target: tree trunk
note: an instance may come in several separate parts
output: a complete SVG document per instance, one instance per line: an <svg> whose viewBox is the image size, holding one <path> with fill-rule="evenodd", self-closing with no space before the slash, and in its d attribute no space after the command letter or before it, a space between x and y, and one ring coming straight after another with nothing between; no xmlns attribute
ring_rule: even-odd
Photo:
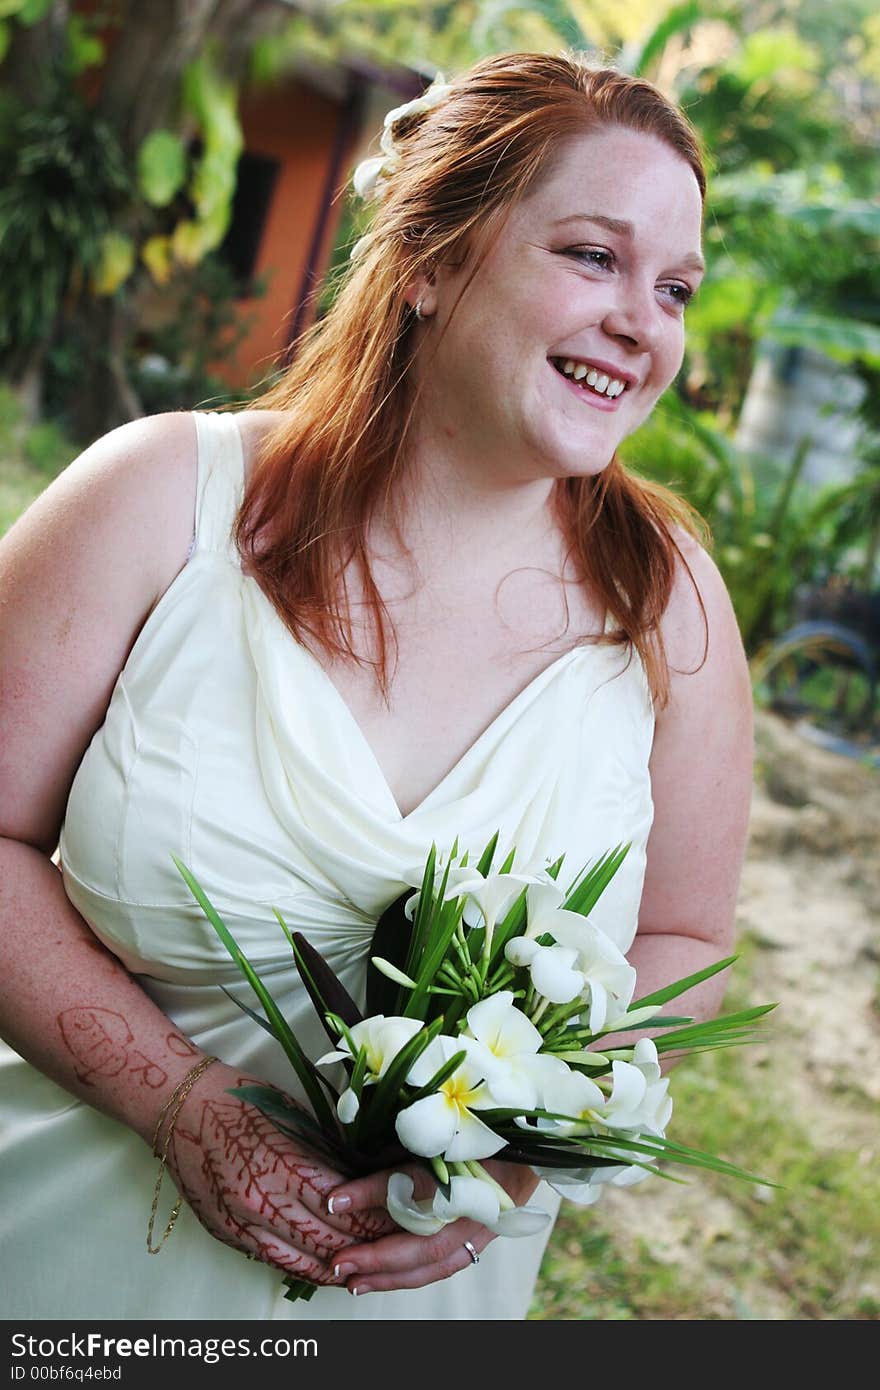
<svg viewBox="0 0 880 1390"><path fill-rule="evenodd" d="M116 128L128 157L133 159L145 137L157 128L175 124L182 72L211 45L228 76L240 79L253 43L259 36L283 26L290 18L285 6L274 0L152 0L148 5L139 0L123 0L121 27L102 74L98 112Z"/></svg>
<svg viewBox="0 0 880 1390"><path fill-rule="evenodd" d="M73 437L84 445L119 425L144 415L143 407L129 380L126 369L126 345L130 328L128 307L124 295L110 298L83 298L68 331L75 340L78 353L88 366L81 389L77 390L68 405L69 426Z"/></svg>

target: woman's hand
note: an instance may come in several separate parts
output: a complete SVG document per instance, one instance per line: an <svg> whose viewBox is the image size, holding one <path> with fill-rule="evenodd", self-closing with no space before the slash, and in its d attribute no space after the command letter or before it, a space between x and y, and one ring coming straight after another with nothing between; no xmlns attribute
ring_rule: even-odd
<svg viewBox="0 0 880 1390"><path fill-rule="evenodd" d="M423 1237L404 1232L392 1222L393 1234L372 1235L367 1241L347 1246L336 1258L335 1266L341 1281L357 1296L369 1292L421 1287L445 1279L467 1267L473 1262L465 1243L469 1241L478 1255L496 1236L488 1228L472 1220L462 1219L451 1223L432 1236ZM423 1166L413 1164L345 1182L331 1193L333 1220L340 1213L364 1218L384 1206L388 1180L393 1171L403 1171L413 1178L415 1201L426 1199L436 1190L436 1182ZM525 1165L492 1160L481 1165L502 1185L518 1206L526 1204L541 1180Z"/></svg>
<svg viewBox="0 0 880 1390"><path fill-rule="evenodd" d="M308 1151L308 1146L281 1133L265 1115L239 1097L228 1094L228 1088L255 1082L226 1065L214 1063L199 1079L181 1109L169 1147L168 1164L178 1187L204 1227L217 1239L285 1272L321 1285L341 1282L332 1271L346 1249L398 1229L384 1209L384 1191L374 1205L364 1201L346 1213L329 1213L326 1198L345 1178Z"/></svg>

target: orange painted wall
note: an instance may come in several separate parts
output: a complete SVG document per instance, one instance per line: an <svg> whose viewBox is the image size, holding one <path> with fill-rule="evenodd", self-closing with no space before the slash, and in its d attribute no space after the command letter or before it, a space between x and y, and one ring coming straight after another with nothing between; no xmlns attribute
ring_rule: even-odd
<svg viewBox="0 0 880 1390"><path fill-rule="evenodd" d="M344 107L310 88L288 82L281 87L244 97L240 113L247 152L278 160L281 165L265 223L254 274L268 277L268 290L262 298L240 300L241 312L254 323L233 359L222 366L222 374L231 384L248 384L268 374L277 355L285 349L301 291L312 240L318 220L339 123L344 119ZM325 240L331 244L342 206L338 200L332 207ZM322 249L329 255L329 244Z"/></svg>

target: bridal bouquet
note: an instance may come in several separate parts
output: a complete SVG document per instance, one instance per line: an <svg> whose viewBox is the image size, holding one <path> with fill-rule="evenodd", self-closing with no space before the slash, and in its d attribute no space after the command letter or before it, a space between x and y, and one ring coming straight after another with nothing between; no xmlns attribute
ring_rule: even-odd
<svg viewBox="0 0 880 1390"><path fill-rule="evenodd" d="M649 1176L660 1159L762 1182L724 1160L672 1142L664 1136L673 1106L658 1062L659 1054L692 1052L750 1041L755 1021L775 1006L763 1005L701 1023L661 1012L670 1000L733 963L733 956L636 1000L636 972L608 936L591 923L588 916L623 861L630 846L617 847L583 870L565 892L557 883L564 856L545 869L515 871L513 849L495 871L496 834L472 867L456 841L445 863L433 845L423 871L412 874L419 890L403 894L380 918L374 936L363 1012L319 953L274 910L292 948L293 961L333 1046L316 1060L306 1055L266 987L188 869L175 858L178 870L258 998L264 1014L246 1011L278 1040L294 1068L311 1106L311 1114L269 1087L249 1086L235 1090L290 1135L300 1139L349 1176L419 1160L435 1175L434 1198L414 1202L412 1178L397 1172L388 1181L386 1208L401 1228L429 1235L463 1216L509 1237L532 1234L550 1218L536 1207L518 1207L480 1162L491 1157L528 1165L562 1194L582 1204L594 1203L607 1183L625 1186ZM649 1026L661 1035L603 1052L600 1040L611 1034ZM310 1297L316 1286L289 1278L287 1298ZM335 1087L323 1069L341 1062L347 1084Z"/></svg>

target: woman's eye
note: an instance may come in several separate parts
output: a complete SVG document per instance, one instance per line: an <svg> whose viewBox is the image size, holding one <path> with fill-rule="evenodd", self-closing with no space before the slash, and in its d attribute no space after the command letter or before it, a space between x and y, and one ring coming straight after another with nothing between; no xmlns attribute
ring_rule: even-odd
<svg viewBox="0 0 880 1390"><path fill-rule="evenodd" d="M591 247L575 247L569 249L566 254L589 265L599 269L610 269L614 262L614 258L611 252L601 248Z"/></svg>
<svg viewBox="0 0 880 1390"><path fill-rule="evenodd" d="M687 306L694 298L696 291L692 290L689 286L683 283L673 283L662 287L670 296L672 300L683 308Z"/></svg>

